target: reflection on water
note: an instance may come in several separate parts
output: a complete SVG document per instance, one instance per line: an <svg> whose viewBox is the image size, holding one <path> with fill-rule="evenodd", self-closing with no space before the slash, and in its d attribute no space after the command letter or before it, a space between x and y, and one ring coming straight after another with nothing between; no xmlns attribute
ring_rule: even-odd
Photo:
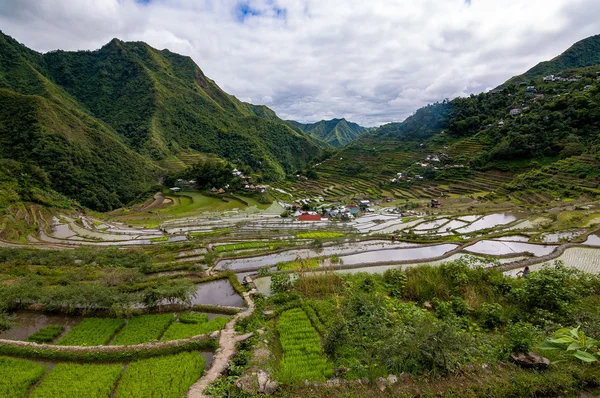
<svg viewBox="0 0 600 398"><path fill-rule="evenodd" d="M431 258L438 257L458 247L457 245L453 244L441 244L443 245L402 249L373 251L351 255L342 256L343 264L347 265L368 263L393 262L415 260L425 260Z"/></svg>
<svg viewBox="0 0 600 398"><path fill-rule="evenodd" d="M470 225L463 228L457 230L458 232L463 233L467 233L477 231L483 229L491 228L496 226L508 224L518 219L517 215L513 213L499 213L486 216L474 222ZM466 217L462 217L461 219L466 219Z"/></svg>
<svg viewBox="0 0 600 398"><path fill-rule="evenodd" d="M224 279L211 282L199 284L195 296L192 300L192 305L205 304L220 305L240 307L244 307L245 303L243 299L233 288L228 279Z"/></svg>
<svg viewBox="0 0 600 398"><path fill-rule="evenodd" d="M15 320L16 326L0 334L0 339L23 340L27 339L32 334L44 327L52 325L63 326L68 330L81 321L82 317L57 314L48 314L35 312L23 311L16 313Z"/></svg>
<svg viewBox="0 0 600 398"><path fill-rule="evenodd" d="M586 245L596 246L600 246L600 237L599 235L591 234L591 236L590 234L585 242Z"/></svg>
<svg viewBox="0 0 600 398"><path fill-rule="evenodd" d="M549 254L555 249L555 246L539 245L521 242L502 241L494 240L482 240L466 248L465 250L473 253L489 255L503 255L528 252L532 253L536 256L541 256Z"/></svg>

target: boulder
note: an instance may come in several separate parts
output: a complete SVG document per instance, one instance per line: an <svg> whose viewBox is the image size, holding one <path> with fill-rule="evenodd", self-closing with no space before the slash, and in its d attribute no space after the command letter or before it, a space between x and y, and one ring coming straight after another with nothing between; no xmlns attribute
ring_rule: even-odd
<svg viewBox="0 0 600 398"><path fill-rule="evenodd" d="M397 383L398 381L398 377L394 375L390 374L389 376L388 374L387 380L390 385L393 385Z"/></svg>
<svg viewBox="0 0 600 398"><path fill-rule="evenodd" d="M270 318L274 315L274 311L270 310L265 310L264 312L263 310L263 314L266 318Z"/></svg>
<svg viewBox="0 0 600 398"><path fill-rule="evenodd" d="M271 395L276 392L277 389L279 385L277 381L270 381L265 387L264 392L265 394L270 395Z"/></svg>
<svg viewBox="0 0 600 398"><path fill-rule="evenodd" d="M382 377L378 377L376 380L376 384L380 391L384 391L387 387L387 379L386 379Z"/></svg>
<svg viewBox="0 0 600 398"><path fill-rule="evenodd" d="M326 384L329 386L335 386L340 384L340 379L338 378L334 378L326 381Z"/></svg>
<svg viewBox="0 0 600 398"><path fill-rule="evenodd" d="M266 371L261 369L262 370L258 370L257 374L259 390L260 393L264 393L267 385L271 380L270 374Z"/></svg>
<svg viewBox="0 0 600 398"><path fill-rule="evenodd" d="M525 368L529 368L544 369L548 368L551 363L550 360L534 352L521 353L513 352L511 355L511 359L518 365Z"/></svg>

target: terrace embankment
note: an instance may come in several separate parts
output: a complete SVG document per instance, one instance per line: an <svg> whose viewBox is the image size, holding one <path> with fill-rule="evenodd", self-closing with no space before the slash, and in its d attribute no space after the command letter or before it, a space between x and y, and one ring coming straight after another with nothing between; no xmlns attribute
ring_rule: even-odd
<svg viewBox="0 0 600 398"><path fill-rule="evenodd" d="M187 398L205 398L209 397L203 393L204 389L217 378L221 376L226 369L230 360L236 352L236 344L252 336L252 333L241 335L237 335L235 331L235 326L238 320L248 317L253 314L255 307L251 295L257 291L253 289L249 292L242 293L248 306L247 310L236 315L225 327L220 333L219 346L214 355L212 365L200 380L193 385L189 390L187 394Z"/></svg>

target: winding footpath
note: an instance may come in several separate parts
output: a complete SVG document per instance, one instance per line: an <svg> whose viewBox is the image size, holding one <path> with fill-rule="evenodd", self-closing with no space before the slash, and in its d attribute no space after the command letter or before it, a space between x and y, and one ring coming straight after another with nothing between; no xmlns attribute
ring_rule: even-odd
<svg viewBox="0 0 600 398"><path fill-rule="evenodd" d="M255 306L251 296L257 291L253 289L249 292L242 293L248 306L248 310L238 313L220 332L219 343L219 347L215 352L211 366L207 372L193 385L190 388L186 396L188 398L207 398L212 397L203 393L204 389L217 378L221 376L226 369L230 360L234 355L236 351L236 344L247 339L253 335L252 333L241 335L237 335L235 331L235 326L238 320L251 316L255 310Z"/></svg>

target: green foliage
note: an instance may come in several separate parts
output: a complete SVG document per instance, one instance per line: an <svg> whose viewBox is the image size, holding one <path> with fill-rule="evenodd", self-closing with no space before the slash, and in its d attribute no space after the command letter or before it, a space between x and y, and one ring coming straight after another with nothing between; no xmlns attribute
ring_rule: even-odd
<svg viewBox="0 0 600 398"><path fill-rule="evenodd" d="M600 358L600 341L589 337L578 327L573 329L565 328L559 329L553 334L551 338L543 342L539 348L542 350L559 350L565 352L570 355L579 360L588 363L597 362Z"/></svg>
<svg viewBox="0 0 600 398"><path fill-rule="evenodd" d="M283 351L283 356L280 363L280 368L278 373L279 379L285 382L301 382L305 380L312 380L323 381L327 378L331 377L333 373L331 365L321 353L321 345L319 336L311 324L309 319L302 309L292 309L282 313L276 325L277 330Z"/></svg>
<svg viewBox="0 0 600 398"><path fill-rule="evenodd" d="M32 392L29 396L33 398L52 397L61 397L74 398L83 396L93 398L109 397L114 385L121 374L123 368L121 364L115 365L77 364L63 363L56 365L42 381Z"/></svg>
<svg viewBox="0 0 600 398"><path fill-rule="evenodd" d="M519 322L507 325L506 329L507 345L507 355L511 352L528 352L535 346L539 337L539 332L533 325L523 322Z"/></svg>
<svg viewBox="0 0 600 398"><path fill-rule="evenodd" d="M173 321L174 317L172 313L167 314L155 315L143 315L134 317L128 321L124 328L122 329L111 343L113 345L129 345L140 344L159 340L162 335Z"/></svg>
<svg viewBox="0 0 600 398"><path fill-rule="evenodd" d="M123 327L125 323L123 319L101 318L86 318L75 326L57 342L58 345L73 346L94 346L107 344L114 335L118 331Z"/></svg>
<svg viewBox="0 0 600 398"><path fill-rule="evenodd" d="M271 276L271 293L274 294L281 293L289 291L292 285L290 275L286 273L281 274L275 274Z"/></svg>
<svg viewBox="0 0 600 398"><path fill-rule="evenodd" d="M208 322L208 317L206 314L188 313L181 313L183 314L179 314L178 318L179 322L186 324L199 324Z"/></svg>
<svg viewBox="0 0 600 398"><path fill-rule="evenodd" d="M48 326L42 328L31 335L26 339L26 341L38 343L49 343L53 341L65 330L63 326L52 325Z"/></svg>
<svg viewBox="0 0 600 398"><path fill-rule="evenodd" d="M116 398L147 398L154 397L167 398L171 397L176 398L184 396L191 385L199 379L204 370L205 360L198 352L191 352L174 355L137 361L129 364L120 382L116 392Z"/></svg>
<svg viewBox="0 0 600 398"><path fill-rule="evenodd" d="M571 310L571 305L583 297L593 292L596 277L575 269L565 267L558 262L553 266L546 266L538 272L531 273L527 278L523 278L521 285L514 288L512 294L513 299L521 306L522 310L538 317L553 319L567 315Z"/></svg>
<svg viewBox="0 0 600 398"><path fill-rule="evenodd" d="M392 297L402 297L402 294L407 282L407 277L405 273L401 269L395 268L390 268L384 272L383 276L383 280Z"/></svg>
<svg viewBox="0 0 600 398"><path fill-rule="evenodd" d="M198 317L197 323L193 323L175 322L171 324L164 334L162 341L177 340L204 334L209 334L215 331L220 330L229 322L229 318L220 317L216 317L210 321L202 322L203 319L208 319ZM189 322L190 318L189 316L184 319Z"/></svg>
<svg viewBox="0 0 600 398"><path fill-rule="evenodd" d="M485 327L489 329L495 329L501 326L504 322L504 313L502 305L498 303L483 303L480 309L479 313L480 323Z"/></svg>
<svg viewBox="0 0 600 398"><path fill-rule="evenodd" d="M24 397L29 387L39 380L45 371L45 367L39 364L29 361L4 357L0 357L0 396L10 398Z"/></svg>

